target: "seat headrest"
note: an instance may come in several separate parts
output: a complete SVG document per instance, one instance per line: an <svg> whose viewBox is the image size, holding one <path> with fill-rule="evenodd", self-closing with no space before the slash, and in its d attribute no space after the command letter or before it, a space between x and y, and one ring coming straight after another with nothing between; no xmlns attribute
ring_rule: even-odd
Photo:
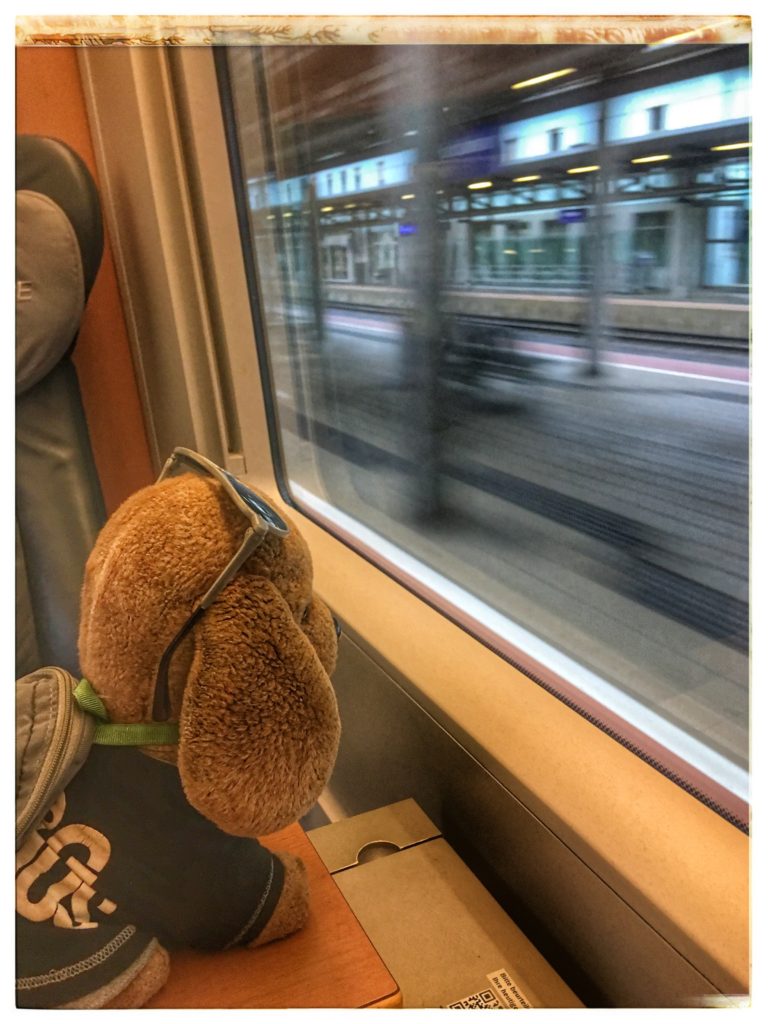
<svg viewBox="0 0 768 1024"><path fill-rule="evenodd" d="M16 393L22 393L43 378L71 348L76 338L84 306L99 267L103 250L103 229L99 196L91 174L82 160L70 147L56 139L30 135L17 136L16 169Z"/></svg>

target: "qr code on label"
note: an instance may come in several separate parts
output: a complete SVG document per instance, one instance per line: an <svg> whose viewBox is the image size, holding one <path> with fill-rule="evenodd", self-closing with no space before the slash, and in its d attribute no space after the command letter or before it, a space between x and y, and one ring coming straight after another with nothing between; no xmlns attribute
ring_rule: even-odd
<svg viewBox="0 0 768 1024"><path fill-rule="evenodd" d="M487 989L482 991L472 994L459 1001L448 1004L447 1008L468 1009L493 1008L503 1008L491 989Z"/></svg>

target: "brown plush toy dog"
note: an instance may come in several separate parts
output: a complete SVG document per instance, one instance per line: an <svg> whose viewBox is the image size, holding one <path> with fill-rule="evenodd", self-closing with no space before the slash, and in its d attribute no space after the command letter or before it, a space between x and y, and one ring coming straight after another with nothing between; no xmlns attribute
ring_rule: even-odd
<svg viewBox="0 0 768 1024"><path fill-rule="evenodd" d="M168 948L185 945L211 949L262 944L299 930L307 918L308 896L303 863L288 854L272 854L255 840L295 821L313 805L331 773L339 740L338 712L329 677L335 665L337 641L333 617L313 591L311 557L302 537L255 494L197 454L177 448L159 481L128 499L107 521L88 560L81 604L80 667L111 722L125 726L125 745L94 743L86 763L48 813L33 839L51 849L45 877L29 875L16 906L25 926L16 942L32 1006L139 1007L164 985L168 972Z"/></svg>

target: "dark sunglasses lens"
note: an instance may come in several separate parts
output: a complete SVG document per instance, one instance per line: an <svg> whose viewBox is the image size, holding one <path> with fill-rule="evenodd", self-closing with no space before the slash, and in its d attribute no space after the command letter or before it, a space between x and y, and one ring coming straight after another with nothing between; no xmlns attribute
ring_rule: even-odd
<svg viewBox="0 0 768 1024"><path fill-rule="evenodd" d="M238 494L250 509L259 515L274 529L285 536L289 531L288 526L276 511L230 473L224 470L222 471Z"/></svg>

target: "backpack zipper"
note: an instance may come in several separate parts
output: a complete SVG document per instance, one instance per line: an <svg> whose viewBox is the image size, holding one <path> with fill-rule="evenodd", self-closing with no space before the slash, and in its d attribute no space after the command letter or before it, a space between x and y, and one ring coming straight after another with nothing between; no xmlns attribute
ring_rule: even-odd
<svg viewBox="0 0 768 1024"><path fill-rule="evenodd" d="M71 677L55 668L57 695L56 720L54 735L24 813L16 823L16 841L23 837L31 823L35 821L40 811L46 811L45 802L50 799L52 781L56 779L65 752L70 745L70 738L76 732L77 719L73 712Z"/></svg>

